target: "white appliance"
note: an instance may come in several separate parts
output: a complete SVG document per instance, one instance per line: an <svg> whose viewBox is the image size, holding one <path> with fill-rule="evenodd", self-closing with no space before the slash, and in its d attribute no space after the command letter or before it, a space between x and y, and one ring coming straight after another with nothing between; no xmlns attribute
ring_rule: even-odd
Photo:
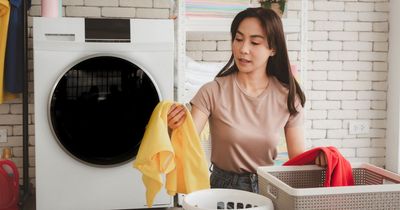
<svg viewBox="0 0 400 210"><path fill-rule="evenodd" d="M154 107L161 99L173 100L174 28L172 20L55 18L33 18L34 65L35 132L36 146L36 197L37 209L43 210L82 209L127 209L146 208L145 190L140 172L131 166L134 159L147 122ZM156 197L153 207L173 207L173 198L163 190Z"/></svg>

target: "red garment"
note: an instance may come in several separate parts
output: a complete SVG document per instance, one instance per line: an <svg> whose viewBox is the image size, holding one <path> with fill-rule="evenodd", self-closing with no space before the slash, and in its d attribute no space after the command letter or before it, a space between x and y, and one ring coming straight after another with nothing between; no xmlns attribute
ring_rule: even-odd
<svg viewBox="0 0 400 210"><path fill-rule="evenodd" d="M16 166L15 163L10 160L6 159L0 159L0 210L17 210L19 209L18 205L19 199L19 174Z"/></svg>
<svg viewBox="0 0 400 210"><path fill-rule="evenodd" d="M354 185L354 182L352 173L352 169L350 164L340 153L335 147L319 147L307 151L291 159L283 164L283 165L287 166L292 165L310 165L315 164L315 160L320 153L320 152L324 152L327 162L324 187L335 186L350 186Z"/></svg>

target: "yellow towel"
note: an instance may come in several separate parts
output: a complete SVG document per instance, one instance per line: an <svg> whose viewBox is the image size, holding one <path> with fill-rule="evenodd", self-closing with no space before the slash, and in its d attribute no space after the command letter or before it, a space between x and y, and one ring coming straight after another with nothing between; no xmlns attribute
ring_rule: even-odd
<svg viewBox="0 0 400 210"><path fill-rule="evenodd" d="M177 193L189 193L197 190L210 188L209 176L207 163L204 152L201 146L199 137L190 114L186 109L187 116L185 122L178 128L173 131L170 139L168 133L167 117L168 111L173 102L167 101L162 101L156 107L153 112L148 124L133 166L143 173L142 179L147 190L146 193L147 204L150 208L153 203L155 195L161 190L162 184L161 172L166 174L166 180L165 187L169 195L173 196Z"/></svg>
<svg viewBox="0 0 400 210"><path fill-rule="evenodd" d="M3 90L4 78L4 73L5 55L7 40L10 11L10 5L8 0L0 0L0 104L2 104L4 100L15 99L17 95L6 92Z"/></svg>

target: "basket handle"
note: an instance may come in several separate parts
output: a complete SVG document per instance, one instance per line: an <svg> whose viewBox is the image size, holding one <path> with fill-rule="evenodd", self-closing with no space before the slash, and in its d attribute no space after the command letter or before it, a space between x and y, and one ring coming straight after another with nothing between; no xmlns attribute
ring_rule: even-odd
<svg viewBox="0 0 400 210"><path fill-rule="evenodd" d="M272 190L273 188L277 188L276 187L272 185L269 183L267 185L267 190L266 190L269 196L272 196L270 197L276 200L278 196L273 193Z"/></svg>
<svg viewBox="0 0 400 210"><path fill-rule="evenodd" d="M364 167L369 170L374 172L382 176L387 180L392 182L398 184L400 183L400 177L399 175L387 170L385 170L382 168L375 166L371 164L366 164L368 163L364 164Z"/></svg>

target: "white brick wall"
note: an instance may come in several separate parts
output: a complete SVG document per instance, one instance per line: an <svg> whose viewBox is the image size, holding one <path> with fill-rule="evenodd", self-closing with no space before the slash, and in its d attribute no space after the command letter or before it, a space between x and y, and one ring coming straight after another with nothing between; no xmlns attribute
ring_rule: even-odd
<svg viewBox="0 0 400 210"><path fill-rule="evenodd" d="M326 31L311 31L309 32L308 33L308 39L311 40L328 40L328 32Z"/></svg>
<svg viewBox="0 0 400 210"><path fill-rule="evenodd" d="M372 31L372 23L366 22L345 22L344 29L344 31Z"/></svg>
<svg viewBox="0 0 400 210"><path fill-rule="evenodd" d="M120 6L123 7L134 7L141 8L145 7L146 8L151 8L153 5L153 1L149 0L120 0Z"/></svg>
<svg viewBox="0 0 400 210"><path fill-rule="evenodd" d="M372 69L372 62L356 61L344 61L343 64L343 70L349 70L366 71L371 71Z"/></svg>
<svg viewBox="0 0 400 210"><path fill-rule="evenodd" d="M388 22L380 22L376 23L373 23L373 31L381 31L388 32Z"/></svg>
<svg viewBox="0 0 400 210"><path fill-rule="evenodd" d="M371 101L371 108L374 109L382 109L386 110L387 106L386 107L386 103L387 105L386 100L377 101L379 100L375 101Z"/></svg>
<svg viewBox="0 0 400 210"><path fill-rule="evenodd" d="M63 6L79 5L84 5L84 0L63 0ZM36 4L40 5L41 4L41 0L37 0L38 3Z"/></svg>
<svg viewBox="0 0 400 210"><path fill-rule="evenodd" d="M334 41L315 41L311 43L312 48L312 52L314 49L315 51L324 50L342 50L342 42Z"/></svg>
<svg viewBox="0 0 400 210"><path fill-rule="evenodd" d="M343 22L339 21L316 21L314 26L314 30L319 31L342 31L343 27Z"/></svg>
<svg viewBox="0 0 400 210"><path fill-rule="evenodd" d="M101 15L104 17L113 17L130 18L134 18L136 14L136 10L133 8L128 8L110 7L103 7L101 10Z"/></svg>
<svg viewBox="0 0 400 210"><path fill-rule="evenodd" d="M347 11L355 11L372 12L374 9L374 3L356 2L357 3L351 2L349 2L345 4L346 8L344 9Z"/></svg>
<svg viewBox="0 0 400 210"><path fill-rule="evenodd" d="M136 18L153 18L164 19L168 18L170 13L169 9L161 8L163 9L149 8L137 8L136 13Z"/></svg>
<svg viewBox="0 0 400 210"><path fill-rule="evenodd" d="M197 61L214 62L226 62L230 57L231 53L231 49L230 32L187 32L187 40L186 44L187 56Z"/></svg>
<svg viewBox="0 0 400 210"><path fill-rule="evenodd" d="M358 40L358 33L356 32L344 32L332 31L334 32L329 32L329 40L339 40L344 41L348 40L349 41L353 41Z"/></svg>
<svg viewBox="0 0 400 210"><path fill-rule="evenodd" d="M388 13L386 12L360 12L359 15L359 20L362 21L370 21L375 22L382 21L380 22L388 21Z"/></svg>
<svg viewBox="0 0 400 210"><path fill-rule="evenodd" d="M371 90L372 84L370 81L344 81L343 84L343 90Z"/></svg>
<svg viewBox="0 0 400 210"><path fill-rule="evenodd" d="M186 47L188 51L194 51L198 50L209 51L216 51L217 49L217 42L215 41L188 41Z"/></svg>
<svg viewBox="0 0 400 210"><path fill-rule="evenodd" d="M67 7L66 10L65 15L69 17L99 17L101 13L101 8L99 7L93 7L75 6L70 6L72 7Z"/></svg>
<svg viewBox="0 0 400 210"><path fill-rule="evenodd" d="M308 101L311 105L307 113L307 121L311 121L311 126L307 136L311 141L313 146L335 145L351 161L363 161L383 166L385 157L386 102L387 82L388 25L388 0L353 0L349 1L337 0L311 0L309 7L309 58L310 64L307 74L308 82L312 85L305 85L309 88L307 91ZM348 129L349 120L370 120L370 133L361 135L350 135Z"/></svg>
<svg viewBox="0 0 400 210"><path fill-rule="evenodd" d="M204 51L203 53L203 57L202 57L204 61L219 62L228 61L231 55L231 51Z"/></svg>
<svg viewBox="0 0 400 210"><path fill-rule="evenodd" d="M319 11L343 11L344 9L344 2L336 1L321 1L317 0L315 1L314 2L314 10Z"/></svg>
<svg viewBox="0 0 400 210"><path fill-rule="evenodd" d="M102 6L100 7L105 6L118 6L118 0L85 0L85 1L84 5L87 6L97 6L95 7Z"/></svg>

